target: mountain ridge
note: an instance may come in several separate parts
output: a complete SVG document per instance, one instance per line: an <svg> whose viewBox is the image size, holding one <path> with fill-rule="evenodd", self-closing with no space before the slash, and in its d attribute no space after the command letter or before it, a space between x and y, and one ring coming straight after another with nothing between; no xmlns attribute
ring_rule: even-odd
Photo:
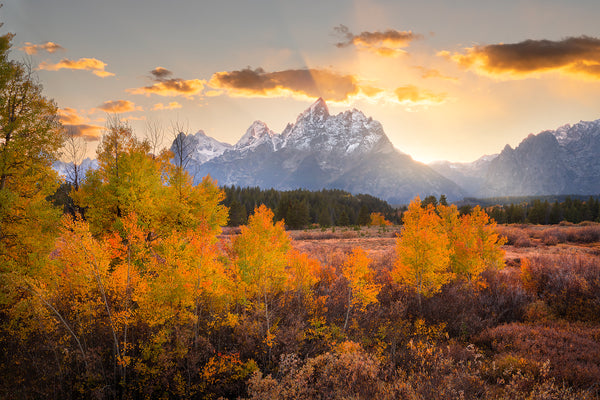
<svg viewBox="0 0 600 400"><path fill-rule="evenodd" d="M452 179L468 191L470 196L484 197L576 194L587 195L600 193L600 119L593 121L581 121L573 125L567 124L553 130L545 130L537 134L529 134L513 149L508 143L500 153L485 159L481 158L473 163L459 163L439 162L430 164L437 172Z"/></svg>
<svg viewBox="0 0 600 400"><path fill-rule="evenodd" d="M302 189L343 189L355 194L367 193L381 198L393 204L407 203L416 195L445 194L451 199L461 199L465 192L453 182L394 148L379 122L355 109L345 111L331 116L324 100L319 99L297 116L295 123L289 123L281 134L274 133L263 123L254 122L237 144L220 155L200 165L194 166L196 183L203 176L209 174L223 185L254 186L283 190ZM249 141L253 136L263 140L254 141L252 146L237 146ZM261 133L252 136L258 125Z"/></svg>

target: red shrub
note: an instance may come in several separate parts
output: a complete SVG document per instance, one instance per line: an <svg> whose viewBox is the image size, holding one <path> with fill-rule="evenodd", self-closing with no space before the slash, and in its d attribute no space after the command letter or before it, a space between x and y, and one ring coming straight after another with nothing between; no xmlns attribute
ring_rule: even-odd
<svg viewBox="0 0 600 400"><path fill-rule="evenodd" d="M523 267L521 276L524 287L533 295L544 302L556 317L563 318L574 321L600 321L600 260L596 257L584 254L574 253L566 254L540 256L534 257Z"/></svg>
<svg viewBox="0 0 600 400"><path fill-rule="evenodd" d="M486 347L496 354L495 359L500 363L509 359L520 360L517 364L522 364L528 368L532 366L531 362L542 363L550 360L551 375L580 388L590 387L600 381L600 327L591 328L581 324L557 323L541 325L528 325L520 323L511 323L488 329L478 336L475 341L477 345Z"/></svg>

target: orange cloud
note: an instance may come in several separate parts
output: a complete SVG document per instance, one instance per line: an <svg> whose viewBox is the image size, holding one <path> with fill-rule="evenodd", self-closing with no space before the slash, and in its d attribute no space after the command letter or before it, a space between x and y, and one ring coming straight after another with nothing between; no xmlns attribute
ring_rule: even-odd
<svg viewBox="0 0 600 400"><path fill-rule="evenodd" d="M49 41L42 44L33 44L29 42L25 42L23 46L19 48L29 55L33 55L38 53L40 51L46 51L50 53L53 53L60 50L65 50L64 47Z"/></svg>
<svg viewBox="0 0 600 400"><path fill-rule="evenodd" d="M442 93L435 93L428 90L422 89L412 85L405 85L407 86L398 87L394 92L394 93L399 103L409 106L425 106L441 104L446 100L448 94Z"/></svg>
<svg viewBox="0 0 600 400"><path fill-rule="evenodd" d="M371 87L362 87L355 76L339 74L328 70L316 69L307 69L287 70L272 72L267 72L261 68L253 69L248 68L242 70L226 72L217 72L211 78L208 84L212 88L224 90L233 96L254 97L294 96L304 98L316 98L321 97L328 101L342 102L347 100L351 97L361 94L374 95L382 90Z"/></svg>
<svg viewBox="0 0 600 400"><path fill-rule="evenodd" d="M204 88L205 81L197 79L187 80L176 78L163 80L148 86L128 89L126 91L132 94L142 94L148 96L153 94L168 97L182 96L188 98L192 98L201 93Z"/></svg>
<svg viewBox="0 0 600 400"><path fill-rule="evenodd" d="M426 79L432 78L436 78L454 81L456 81L459 79L454 77L448 76L444 74L440 71L436 69L432 69L422 66L414 66L413 68L417 69L417 70L421 71L421 78Z"/></svg>
<svg viewBox="0 0 600 400"><path fill-rule="evenodd" d="M121 120L132 121L143 121L147 119L145 115L139 116L134 116L128 115L130 116L126 116Z"/></svg>
<svg viewBox="0 0 600 400"><path fill-rule="evenodd" d="M469 68L480 74L494 77L507 78L521 78L540 73L553 71L595 80L600 78L600 39L586 36L570 37L559 41L541 40L527 40L522 42L510 44L496 44L467 48L464 53L457 53L441 52L437 54L449 58L465 68Z"/></svg>
<svg viewBox="0 0 600 400"><path fill-rule="evenodd" d="M89 121L89 119L83 117L78 114L76 109L71 108L67 106L66 108L58 109L57 112L59 119L62 124L67 124L69 125L74 124L78 124Z"/></svg>
<svg viewBox="0 0 600 400"><path fill-rule="evenodd" d="M143 111L143 108L140 106L136 106L135 103L127 100L114 100L112 101L105 101L102 105L98 106L98 109L106 112L113 113L123 113L135 111Z"/></svg>
<svg viewBox="0 0 600 400"><path fill-rule="evenodd" d="M87 141L96 141L100 139L104 131L104 127L96 125L90 124L89 119L79 115L75 109L67 107L63 109L59 109L57 113L62 124L68 129L70 133L77 137L82 137Z"/></svg>
<svg viewBox="0 0 600 400"><path fill-rule="evenodd" d="M153 106L152 111L163 110L169 110L182 108L182 105L177 102L170 102L169 104L165 105L162 103L158 103Z"/></svg>
<svg viewBox="0 0 600 400"><path fill-rule="evenodd" d="M157 67L150 71L151 78L155 83L151 85L143 87L127 89L126 91L132 94L142 94L148 96L153 94L168 97L182 96L191 99L195 96L201 94L204 89L204 85L206 81L198 79L186 80L179 78L167 78L173 75L172 71L166 69L162 67Z"/></svg>
<svg viewBox="0 0 600 400"><path fill-rule="evenodd" d="M350 32L349 28L343 25L334 28L334 33L343 39L335 45L340 48L347 47L352 45L359 49L370 51L381 56L394 57L407 53L402 49L409 46L413 40L422 39L422 35L414 33L410 31L400 31L389 29L382 32L380 31L371 32L365 31L357 35Z"/></svg>
<svg viewBox="0 0 600 400"><path fill-rule="evenodd" d="M102 78L116 75L104 70L107 64L99 60L92 58L82 58L78 60L62 59L59 63L53 64L46 62L42 62L38 67L43 70L56 71L61 69L82 70L88 70Z"/></svg>

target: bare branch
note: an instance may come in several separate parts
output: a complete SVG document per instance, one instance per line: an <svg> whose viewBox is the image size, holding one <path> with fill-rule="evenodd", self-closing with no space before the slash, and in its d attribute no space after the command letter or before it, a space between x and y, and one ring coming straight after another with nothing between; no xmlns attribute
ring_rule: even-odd
<svg viewBox="0 0 600 400"><path fill-rule="evenodd" d="M160 150L163 146L165 131L162 125L159 121L153 120L146 120L146 128L147 136L151 149L152 158L156 158Z"/></svg>
<svg viewBox="0 0 600 400"><path fill-rule="evenodd" d="M178 121L171 123L171 132L173 139L173 143L171 149L173 151L175 164L179 168L185 170L191 158L193 151L193 144L189 135L189 127Z"/></svg>
<svg viewBox="0 0 600 400"><path fill-rule="evenodd" d="M72 126L68 126L66 129L65 136L64 152L65 160L68 163L66 180L73 185L76 191L79 189L83 173L81 166L84 159L87 153L87 143L83 137L79 136L76 128Z"/></svg>

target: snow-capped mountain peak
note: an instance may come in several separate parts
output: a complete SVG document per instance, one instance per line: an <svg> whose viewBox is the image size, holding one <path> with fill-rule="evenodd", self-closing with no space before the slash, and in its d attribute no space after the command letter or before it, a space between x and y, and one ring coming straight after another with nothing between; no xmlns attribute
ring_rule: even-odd
<svg viewBox="0 0 600 400"><path fill-rule="evenodd" d="M189 140L194 150L190 157L198 163L203 163L222 154L227 150L233 148L230 144L221 142L207 135L203 130L199 130L196 134L187 136L186 140Z"/></svg>
<svg viewBox="0 0 600 400"><path fill-rule="evenodd" d="M270 130L264 122L257 120L248 128L246 132L234 146L234 150L247 150L255 148L265 143L271 144L273 149L275 149L280 141L280 135Z"/></svg>
<svg viewBox="0 0 600 400"><path fill-rule="evenodd" d="M581 121L573 125L567 124L560 127L554 131L547 131L553 134L561 145L566 145L572 142L580 140L583 136L596 136L600 135L600 120L593 121Z"/></svg>
<svg viewBox="0 0 600 400"><path fill-rule="evenodd" d="M324 100L320 98L297 117L296 124L287 126L282 134L283 140L282 148L294 148L321 154L320 160L322 164L327 162L331 155L354 154L362 154L370 152L379 146L383 146L388 150L392 151L392 146L384 132L380 123L366 116L362 112L355 109L346 111L336 115L331 115Z"/></svg>
<svg viewBox="0 0 600 400"><path fill-rule="evenodd" d="M302 119L309 119L312 121L322 121L330 116L327 104L323 99L324 98L319 97L311 106L298 116L297 122Z"/></svg>

